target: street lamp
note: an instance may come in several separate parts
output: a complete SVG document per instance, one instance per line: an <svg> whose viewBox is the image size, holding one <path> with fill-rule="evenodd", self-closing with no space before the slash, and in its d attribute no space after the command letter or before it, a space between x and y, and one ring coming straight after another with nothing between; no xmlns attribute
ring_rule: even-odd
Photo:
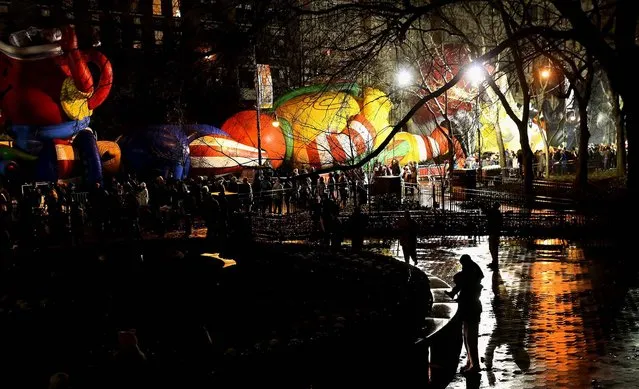
<svg viewBox="0 0 639 389"><path fill-rule="evenodd" d="M473 64L467 69L466 73L468 78L473 86L474 87L478 87L484 82L485 78L485 70L482 65L477 64Z"/></svg>
<svg viewBox="0 0 639 389"><path fill-rule="evenodd" d="M551 73L550 69L546 68L545 68L540 71L540 78L543 80L547 80L550 78L551 74Z"/></svg>
<svg viewBox="0 0 639 389"><path fill-rule="evenodd" d="M396 75L396 82L400 89L398 110L397 114L397 118L404 114L403 109L403 102L405 95L405 89L412 84L412 72L407 68L400 68Z"/></svg>
<svg viewBox="0 0 639 389"><path fill-rule="evenodd" d="M545 98L545 93L549 83L552 73L550 67L543 67L539 72L539 79L541 90L540 103L538 116L540 121L538 129L543 140L545 148L544 152L545 158L545 168L544 175L547 179L550 174L550 151L549 153L550 143L549 135L546 129L542 128L541 119L544 118L544 114L543 110Z"/></svg>
<svg viewBox="0 0 639 389"><path fill-rule="evenodd" d="M482 170L481 140L481 130L479 106L479 99L481 92L481 87L486 77L486 72L485 68L481 65L477 63L473 63L466 71L466 75L468 79L473 87L478 88L477 95L475 103L475 114L477 122L477 143L479 175L479 179L481 180Z"/></svg>

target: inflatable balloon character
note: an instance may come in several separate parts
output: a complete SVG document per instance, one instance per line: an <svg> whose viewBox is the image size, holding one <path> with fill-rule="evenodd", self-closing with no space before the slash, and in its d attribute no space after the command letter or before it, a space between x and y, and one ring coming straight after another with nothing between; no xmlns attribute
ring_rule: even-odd
<svg viewBox="0 0 639 389"><path fill-rule="evenodd" d="M450 148L448 138L449 134L447 129L438 126L430 135L413 134L408 132L399 132L394 136L389 145L374 159L386 165L390 165L395 158L402 167L410 162L414 162L431 161L437 157L444 156L449 153ZM452 139L454 156L456 160L464 160L465 156L461 144L454 136Z"/></svg>
<svg viewBox="0 0 639 389"><path fill-rule="evenodd" d="M239 172L246 167L254 167L258 165L258 150L252 147L233 140L227 133L210 125L198 124L190 125L158 125L134 130L120 137L118 143L122 152L123 168L129 172L134 172L140 176L153 178L159 176L183 179L188 176L202 175L211 176ZM267 156L263 153L262 157L266 160Z"/></svg>
<svg viewBox="0 0 639 389"><path fill-rule="evenodd" d="M267 122L266 135L261 137L261 146L272 159L273 167L279 167L283 162L293 166L324 168L336 165L341 166L357 162L379 146L390 134L392 127L388 121L392 105L388 97L378 89L366 88L362 91L356 83L311 86L291 91L274 102L275 115L262 114L260 119L262 134ZM398 133L386 149L376 158L385 163L394 158L403 163L424 161L448 153L447 129L436 127L429 136ZM256 145L257 134L256 111L243 111L229 118L221 127L239 142ZM464 154L460 144L454 139L454 150L456 157L463 158ZM280 127L271 125L275 120Z"/></svg>
<svg viewBox="0 0 639 389"><path fill-rule="evenodd" d="M106 57L95 50L80 51L74 29L68 25L61 29L44 30L32 28L9 35L10 45L0 41L0 110L14 141L15 150L3 145L2 156L21 162L28 162L27 155L37 156L36 169L36 179L52 181L71 173L73 161L80 160L84 178L89 184L102 181L102 157L113 163L119 160L114 146L106 144L102 147L105 154L100 155L100 148L92 131L88 126L94 109L104 102L108 95L112 84L112 67ZM88 66L92 62L100 71L99 81L94 80Z"/></svg>

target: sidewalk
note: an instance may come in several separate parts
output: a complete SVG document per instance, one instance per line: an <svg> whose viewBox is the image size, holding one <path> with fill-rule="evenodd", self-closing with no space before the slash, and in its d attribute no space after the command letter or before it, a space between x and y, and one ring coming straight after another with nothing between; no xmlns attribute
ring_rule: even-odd
<svg viewBox="0 0 639 389"><path fill-rule="evenodd" d="M442 246L441 241L421 242L418 254L420 269L452 284L452 276L459 270L458 259L464 253L469 254L484 270L484 289L481 299L483 307L480 327L479 350L483 368L479 375L467 378L458 373L447 388L639 388L639 312L637 308L639 300L639 287L636 270L630 269L610 252L597 253L555 240L528 242L513 240L502 242L500 254L501 268L499 272L493 272L486 267L490 260L487 241L483 240L476 244L466 240L453 240ZM462 351L459 367L465 363L465 351ZM399 260L403 259L394 246L392 252Z"/></svg>

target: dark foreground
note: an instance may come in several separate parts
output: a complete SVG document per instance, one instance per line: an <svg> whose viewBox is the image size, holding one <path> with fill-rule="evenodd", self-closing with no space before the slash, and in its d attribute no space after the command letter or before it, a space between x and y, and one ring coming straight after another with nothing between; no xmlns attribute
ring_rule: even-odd
<svg viewBox="0 0 639 389"><path fill-rule="evenodd" d="M138 243L121 243L73 249L49 249L16 258L16 267L4 274L0 288L0 353L2 360L3 387L47 388L49 376L57 372L68 372L73 388L141 388L148 387L231 388L235 387L326 388L388 385L401 382L403 387L428 384L425 350L413 346L424 319L429 313L431 299L426 276L415 269L409 281L405 265L390 258L372 254L336 256L302 246L246 245L233 256L235 263L201 255L205 250L201 240L177 241L157 240ZM136 354L113 354L124 349L118 332L134 329L146 361L141 361ZM396 372L404 369L407 373L397 377Z"/></svg>

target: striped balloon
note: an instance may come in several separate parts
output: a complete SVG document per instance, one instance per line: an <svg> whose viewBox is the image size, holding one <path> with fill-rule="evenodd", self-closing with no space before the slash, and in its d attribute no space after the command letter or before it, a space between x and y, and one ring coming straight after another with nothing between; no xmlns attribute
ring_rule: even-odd
<svg viewBox="0 0 639 389"><path fill-rule="evenodd" d="M395 135L387 147L377 156L376 160L387 165L391 164L393 159L397 159L401 166L408 164L410 161L417 162L426 161L447 154L449 150L448 140L445 133L447 130L440 127L429 136L419 135L404 132L400 132ZM456 158L463 158L463 152L459 141L453 137L453 147Z"/></svg>
<svg viewBox="0 0 639 389"><path fill-rule="evenodd" d="M78 151L72 147L71 140L55 140L55 145L57 164L56 166L58 178L63 179L78 178L84 176L84 167L80 159ZM97 144L101 159L104 173L111 174L115 174L119 171L121 158L121 154L119 146L115 142L107 141L98 141Z"/></svg>
<svg viewBox="0 0 639 389"><path fill-rule="evenodd" d="M55 142L55 146L57 161L57 174L59 179L66 179L74 177L81 177L82 175L81 162L78 162L77 154L71 145L70 141L64 141L60 140Z"/></svg>
<svg viewBox="0 0 639 389"><path fill-rule="evenodd" d="M349 122L347 127L339 133L327 132L322 132L307 145L306 149L309 165L318 168L331 166L335 164L343 164L356 161L356 160L372 150L376 134L375 128L362 114L358 114Z"/></svg>
<svg viewBox="0 0 639 389"><path fill-rule="evenodd" d="M200 137L194 140L189 144L191 169L190 174L196 176L203 176L216 175L240 172L245 168L258 166L259 155L258 154L258 149L238 142L227 136L219 135L214 136L206 136ZM262 160L268 159L266 153L262 150Z"/></svg>

